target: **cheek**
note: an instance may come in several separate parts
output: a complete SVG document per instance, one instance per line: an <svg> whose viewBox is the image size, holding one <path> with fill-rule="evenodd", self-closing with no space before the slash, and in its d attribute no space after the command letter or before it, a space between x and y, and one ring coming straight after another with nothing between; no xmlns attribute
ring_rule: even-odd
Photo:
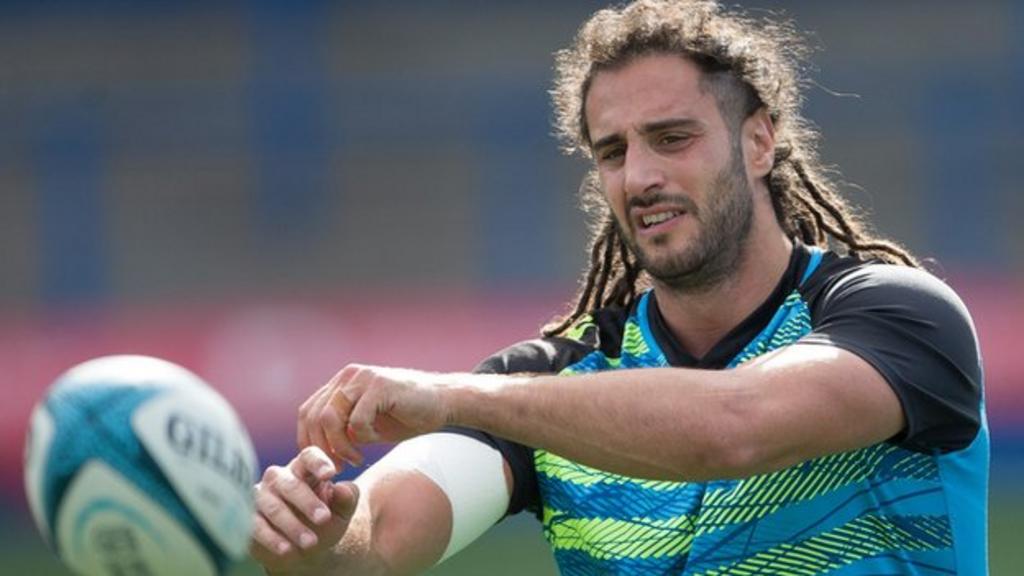
<svg viewBox="0 0 1024 576"><path fill-rule="evenodd" d="M625 196L622 185L612 176L601 174L599 179L600 193L606 204L620 221L623 220L625 212Z"/></svg>

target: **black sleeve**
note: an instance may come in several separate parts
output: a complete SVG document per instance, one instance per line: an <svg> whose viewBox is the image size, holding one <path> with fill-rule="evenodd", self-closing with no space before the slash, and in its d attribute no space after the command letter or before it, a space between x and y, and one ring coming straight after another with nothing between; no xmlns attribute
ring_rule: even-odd
<svg viewBox="0 0 1024 576"><path fill-rule="evenodd" d="M982 368L975 330L965 306L952 289L926 272L908 267L874 264L855 268L824 288L812 307L813 331L799 342L829 344L853 352L871 364L887 381L900 399L906 420L906 428L892 441L908 449L921 452L947 452L965 448L972 442L979 428L981 415Z"/></svg>
<svg viewBox="0 0 1024 576"><path fill-rule="evenodd" d="M523 373L549 373L556 372L573 363L591 350L591 348L570 340L559 338L548 338L522 342L505 349L484 360L473 371L477 373L504 374ZM508 463L513 474L513 489L506 515L513 515L527 509L536 514L540 514L540 501L532 448L479 430L461 427L446 427L444 431L462 434L479 440L497 449Z"/></svg>

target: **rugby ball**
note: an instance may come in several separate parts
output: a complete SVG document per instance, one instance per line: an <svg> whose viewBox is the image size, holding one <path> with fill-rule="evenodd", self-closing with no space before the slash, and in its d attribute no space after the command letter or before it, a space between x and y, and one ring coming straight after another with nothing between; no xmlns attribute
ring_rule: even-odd
<svg viewBox="0 0 1024 576"><path fill-rule="evenodd" d="M110 576L127 574L212 576L224 573L247 552L253 512L252 489L258 463L248 432L230 405L196 375L176 364L147 356L109 356L84 362L68 370L54 382L32 412L25 452L25 487L33 519L46 541L70 569L85 576Z"/></svg>

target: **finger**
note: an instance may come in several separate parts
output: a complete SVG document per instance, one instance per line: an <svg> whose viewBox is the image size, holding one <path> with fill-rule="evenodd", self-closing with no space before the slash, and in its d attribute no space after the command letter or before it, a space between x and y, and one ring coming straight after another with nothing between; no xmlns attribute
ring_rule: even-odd
<svg viewBox="0 0 1024 576"><path fill-rule="evenodd" d="M290 474L282 473L271 478L268 482L271 487L290 508L300 513L315 525L325 525L330 519L331 513L327 505L328 499L319 496L315 487L333 475L335 468L326 454L316 447L304 449L289 465Z"/></svg>
<svg viewBox="0 0 1024 576"><path fill-rule="evenodd" d="M386 405L386 397L377 388L366 391L359 399L352 410L348 420L351 427L351 433L355 440L361 443L370 443L379 441L379 436L374 427L375 420L382 407Z"/></svg>
<svg viewBox="0 0 1024 576"><path fill-rule="evenodd" d="M310 479L318 482L329 479L341 472L334 462L322 448L315 446L311 446L302 450L296 458L291 462L290 467L297 476L304 479Z"/></svg>
<svg viewBox="0 0 1024 576"><path fill-rule="evenodd" d="M317 446L324 450L334 463L340 467L344 460L344 455L336 453L333 448L325 433L322 418L324 412L330 405L330 401L334 390L327 390L323 395L318 398L314 406L311 410L306 419L306 427L310 437L310 445Z"/></svg>
<svg viewBox="0 0 1024 576"><path fill-rule="evenodd" d="M313 531L300 520L296 513L278 493L279 486L265 486L260 490L255 502L257 511L264 517L273 529L286 538L293 544L297 545L304 549L310 548L316 545L317 537ZM310 491L310 495L315 499L311 489L302 482L297 482Z"/></svg>
<svg viewBox="0 0 1024 576"><path fill-rule="evenodd" d="M318 414L329 395L332 388L333 381L322 387L312 395L300 406L297 423L297 444L300 449L316 444L313 434L314 432L316 415Z"/></svg>
<svg viewBox="0 0 1024 576"><path fill-rule="evenodd" d="M344 392L339 389L333 393L328 404L320 416L321 429L329 444L330 448L334 453L357 466L361 465L363 459L362 455L347 436L348 422L348 416L352 409L352 403Z"/></svg>
<svg viewBox="0 0 1024 576"><path fill-rule="evenodd" d="M293 547L287 539L274 530L262 515L256 514L253 519L252 540L250 547L250 554L263 565L272 559L285 555L292 551Z"/></svg>

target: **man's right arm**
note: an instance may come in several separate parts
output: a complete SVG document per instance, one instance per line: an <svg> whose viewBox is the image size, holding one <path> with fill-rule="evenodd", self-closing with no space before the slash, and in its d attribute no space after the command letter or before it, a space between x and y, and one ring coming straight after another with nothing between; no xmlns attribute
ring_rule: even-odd
<svg viewBox="0 0 1024 576"><path fill-rule="evenodd" d="M315 393L300 409L299 444L307 447L286 466L268 468L256 489L257 510L251 554L272 574L402 574L423 571L462 547L506 513L515 513L530 506L537 493L532 467L532 450L474 430L445 430L446 440L427 444L396 451L370 467L355 482L331 483L344 455L329 456L314 446L302 425L302 413L322 410ZM523 341L488 358L475 369L475 373L556 372L589 352L593 346L562 339ZM315 521L317 509L328 506L330 514L321 513L329 520ZM303 533L314 538L315 544L303 546ZM450 436L464 439L461 445Z"/></svg>
<svg viewBox="0 0 1024 576"><path fill-rule="evenodd" d="M331 460L318 448L306 448L286 466L268 468L256 490L256 514L251 555L272 574L408 574L425 570L440 558L448 542L452 520L449 500L432 480L417 471L381 464L372 466L354 482L330 482L337 470Z"/></svg>
<svg viewBox="0 0 1024 576"><path fill-rule="evenodd" d="M481 486L494 483L495 474L486 475L486 471L470 468L456 458L473 458L474 450L462 450L460 455L443 456L439 465L448 465L451 474L465 473L465 477L446 482L431 468L418 469L417 457L387 457L368 469L354 482L332 483L330 479L337 471L333 463L321 450L312 447L305 449L285 467L269 467L256 488L257 513L251 554L272 574L407 574L420 572L435 564L452 544L454 516L458 514L461 525L457 549L489 528L507 506L512 480L510 466L500 458L495 463L498 483L504 480L504 486ZM477 500L479 494L496 491L499 498L489 503ZM430 439L427 444L414 447L430 458ZM491 508L490 517L481 517L479 508ZM479 444L480 450L492 450L487 446Z"/></svg>

